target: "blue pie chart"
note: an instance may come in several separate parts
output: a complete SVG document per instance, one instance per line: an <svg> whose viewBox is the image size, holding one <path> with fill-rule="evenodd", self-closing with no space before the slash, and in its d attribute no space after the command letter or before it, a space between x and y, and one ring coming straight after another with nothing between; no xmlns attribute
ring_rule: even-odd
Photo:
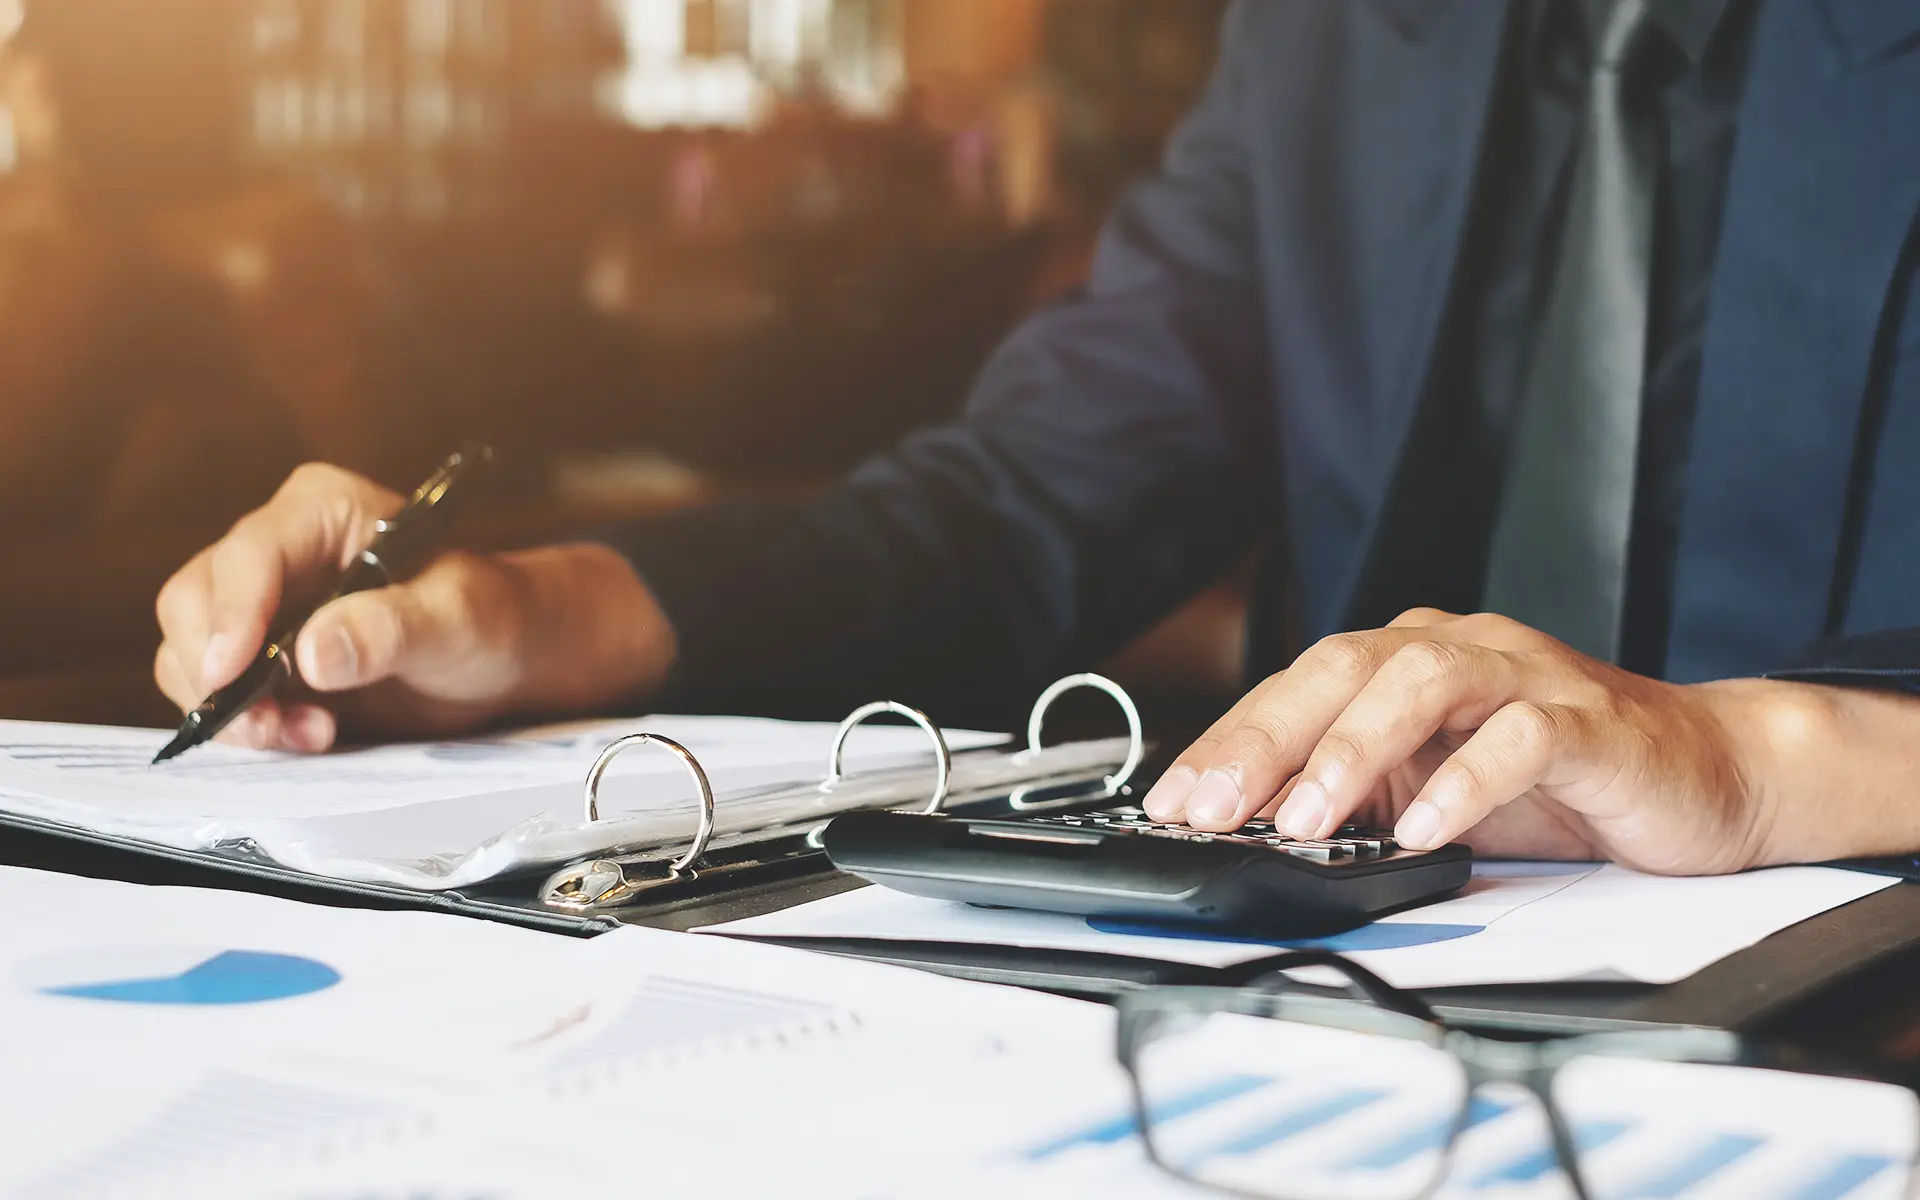
<svg viewBox="0 0 1920 1200"><path fill-rule="evenodd" d="M214 951L148 947L118 951L108 950L66 954L30 963L19 972L20 983L44 996L141 1006L235 1006L279 1001L321 992L338 984L343 977L337 970L315 959L290 954L240 949Z"/></svg>

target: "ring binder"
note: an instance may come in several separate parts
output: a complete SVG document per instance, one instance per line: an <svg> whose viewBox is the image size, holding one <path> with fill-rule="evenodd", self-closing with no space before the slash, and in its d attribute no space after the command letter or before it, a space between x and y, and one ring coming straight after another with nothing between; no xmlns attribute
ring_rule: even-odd
<svg viewBox="0 0 1920 1200"><path fill-rule="evenodd" d="M968 810L1027 811L1099 803L1120 794L1147 754L1139 710L1123 687L1102 675L1083 673L1062 678L1042 692L1029 717L1026 748L1010 754L980 750L968 754L976 777L960 783L955 808ZM657 741L680 756L701 786L700 827L689 847L669 864L660 850L628 854L610 846L593 859L578 861L550 875L540 889L536 903L548 908L581 913L620 907L657 888L703 879L710 883L801 863L821 856L825 821L816 816L728 834L708 853L717 822L716 806L710 783L695 754L669 739L640 731L612 742L594 763L586 784L588 823L599 820L598 786L611 758L628 746ZM1081 686L1103 691L1119 704L1129 726L1125 758L1114 773L1096 777L1090 767L1064 765L1056 756L1081 757L1093 746L1043 748L1041 741L1046 715L1057 697ZM876 701L854 710L838 725L830 750L827 774L813 791L828 796L849 779L844 767L844 746L855 728L875 716L889 713L904 717L925 731L934 744L936 774L932 795L918 810L925 814L941 813L955 794L955 761L943 731L924 712L896 701ZM867 801L865 806L892 807L903 799L897 795ZM999 763L982 776L979 763ZM1019 768L1009 780L1007 766Z"/></svg>
<svg viewBox="0 0 1920 1200"><path fill-rule="evenodd" d="M924 712L895 701L878 701L863 706L848 715L839 725L830 751L828 775L819 787L823 793L830 792L845 778L843 767L844 746L852 731L871 717L889 713L906 717L926 731L934 743L936 751L936 780L933 794L923 812L927 814L937 813L948 796L952 771L952 755L943 733Z"/></svg>
<svg viewBox="0 0 1920 1200"><path fill-rule="evenodd" d="M574 865L550 877L542 890L542 902L557 908L579 911L622 902L644 889L693 878L692 866L705 852L716 827L716 803L709 777L695 754L674 739L642 731L620 737L603 749L589 769L584 786L585 817L588 824L600 821L598 794L605 773L614 758L630 747L658 743L680 757L695 780L700 801L698 825L693 839L684 853L667 864L648 863L654 874L649 878L631 879L622 863L603 858Z"/></svg>
<svg viewBox="0 0 1920 1200"><path fill-rule="evenodd" d="M668 870L676 875L688 867L704 852L716 826L716 804L710 780L697 757L683 745L663 736L646 732L639 732L620 737L604 748L589 770L584 789L586 822L591 823L599 821L598 793L604 774L615 757L627 748L651 743L663 746L681 758L696 782L700 803L699 821L693 842L682 856L669 865Z"/></svg>
<svg viewBox="0 0 1920 1200"><path fill-rule="evenodd" d="M1087 672L1067 676L1048 686L1037 699L1030 713L1027 729L1028 747L1016 755L1016 759L1030 759L1042 752L1041 741L1045 718L1053 703L1067 692L1084 687L1101 691L1113 698L1121 708L1129 726L1129 745L1127 757L1117 771L1102 780L1105 790L1099 799L1110 798L1119 794L1144 759L1146 752L1143 723L1136 704L1126 690L1113 680L1096 673ZM1027 796L1033 789L1021 786L1008 796L1008 807L1015 809L1028 808Z"/></svg>
<svg viewBox="0 0 1920 1200"><path fill-rule="evenodd" d="M629 747L652 743L664 746L682 759L698 785L700 805L699 825L691 843L679 857L664 865L654 862L630 864L648 871L639 878L628 875L627 864L605 857L574 864L551 876L541 890L541 900L547 905L576 911L625 903L641 891L695 878L694 865L705 855L717 824L717 806L709 777L693 752L670 738L642 731L618 738L601 752L588 772L584 792L586 822L600 821L598 798L601 781L612 760ZM847 777L844 767L844 747L853 730L873 716L890 713L908 718L928 733L937 752L935 788L923 812L937 813L949 793L953 758L943 733L924 712L892 700L869 703L849 714L838 727L829 753L828 773L817 790L828 794ZM805 833L805 848L817 854L823 821ZM729 868L754 864L754 859L727 862Z"/></svg>

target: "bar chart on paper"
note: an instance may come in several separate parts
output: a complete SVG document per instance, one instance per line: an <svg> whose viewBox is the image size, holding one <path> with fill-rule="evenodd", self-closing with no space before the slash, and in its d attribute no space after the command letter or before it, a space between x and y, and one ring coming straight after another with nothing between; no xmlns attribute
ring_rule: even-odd
<svg viewBox="0 0 1920 1200"><path fill-rule="evenodd" d="M248 1159L272 1160L338 1137L356 1141L360 1131L383 1127L400 1117L399 1109L366 1096L237 1072L214 1070L175 1085L137 1079L106 1098L94 1121L78 1130L36 1126L33 1113L9 1113L10 1129L33 1144L12 1146L8 1161L0 1164L0 1194L34 1200L46 1197L196 1194L200 1175ZM30 1150L28 1164L17 1161L20 1150Z"/></svg>
<svg viewBox="0 0 1920 1200"><path fill-rule="evenodd" d="M1224 1073L1156 1098L1149 1112L1161 1155L1185 1174L1224 1181L1288 1180L1285 1194L1385 1198L1419 1195L1456 1113L1450 1105L1421 1112L1391 1087L1371 1087L1316 1070L1308 1075ZM1907 1161L1882 1149L1865 1148L1844 1129L1766 1129L1764 1121L1675 1120L1670 1111L1657 1116L1605 1115L1573 1120L1572 1132L1596 1200L1737 1197L1741 1200L1869 1200L1900 1196ZM1145 1169L1135 1116L1120 1109L1036 1139L966 1184L1013 1195L1100 1193L1121 1200L1152 1200L1193 1194L1164 1173ZM1453 1166L1437 1196L1449 1200L1482 1196L1559 1198L1569 1194L1537 1105L1520 1095L1481 1096L1472 1100Z"/></svg>

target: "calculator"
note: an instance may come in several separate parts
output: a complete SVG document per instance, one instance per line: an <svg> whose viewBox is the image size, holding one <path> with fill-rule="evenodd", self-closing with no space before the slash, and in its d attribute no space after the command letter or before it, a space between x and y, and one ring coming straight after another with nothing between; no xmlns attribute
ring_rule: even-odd
<svg viewBox="0 0 1920 1200"><path fill-rule="evenodd" d="M1103 919L1287 938L1324 936L1361 925L1387 913L1446 897L1468 883L1472 852L1462 844L1418 851L1398 846L1388 832L1346 826L1326 840L1292 839L1265 821L1251 821L1233 833L1213 833L1152 821L1136 806L1105 810L991 819L870 811L839 814L824 829L824 849L836 867L877 884L912 894L988 906L1041 910Z"/></svg>

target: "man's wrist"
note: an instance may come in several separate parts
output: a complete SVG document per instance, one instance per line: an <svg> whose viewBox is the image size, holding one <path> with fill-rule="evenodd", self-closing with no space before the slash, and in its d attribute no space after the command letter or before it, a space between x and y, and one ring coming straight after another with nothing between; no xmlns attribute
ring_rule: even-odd
<svg viewBox="0 0 1920 1200"><path fill-rule="evenodd" d="M523 674L511 707L523 716L558 716L640 705L659 692L675 659L676 647L671 623L626 558L611 548L594 542L543 547L501 555L501 563L514 577L522 602L515 650Z"/></svg>
<svg viewBox="0 0 1920 1200"><path fill-rule="evenodd" d="M1920 778L1920 700L1890 693L1796 682L1750 679L1701 685L1733 748L1754 837L1751 866L1832 861L1845 858L1908 852L1920 846L1920 807L1911 802Z"/></svg>

